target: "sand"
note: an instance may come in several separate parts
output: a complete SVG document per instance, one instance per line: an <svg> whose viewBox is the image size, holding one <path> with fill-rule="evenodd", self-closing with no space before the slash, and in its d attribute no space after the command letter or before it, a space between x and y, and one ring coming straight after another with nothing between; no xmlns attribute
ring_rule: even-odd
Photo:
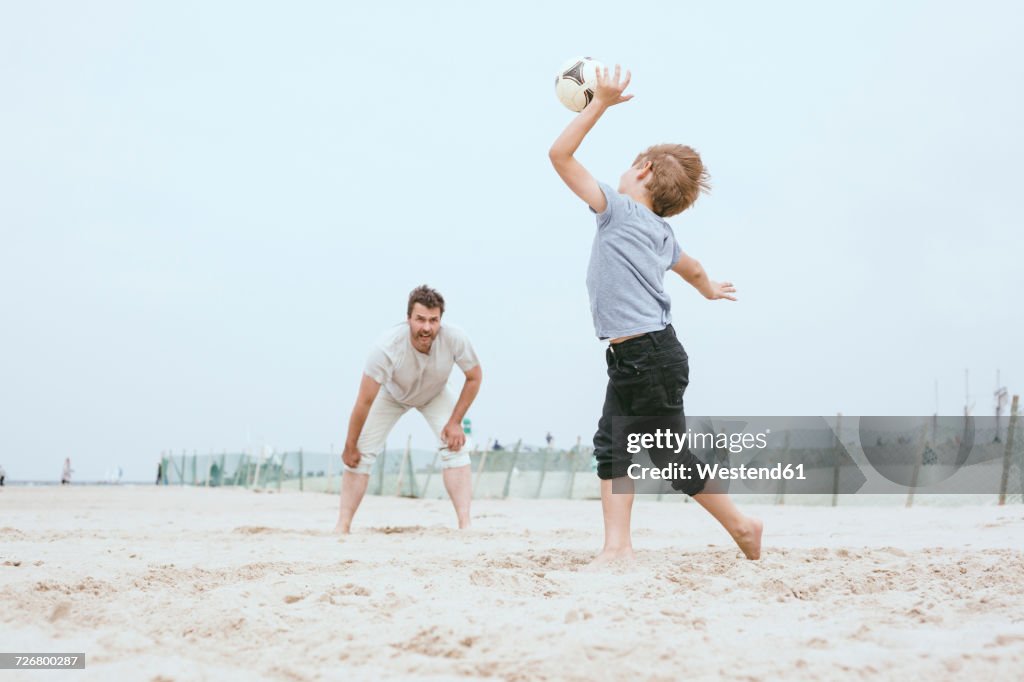
<svg viewBox="0 0 1024 682"><path fill-rule="evenodd" d="M0 630L4 651L86 652L85 672L0 672L4 679L160 680L545 679L824 679L1020 679L1024 658L1024 505L904 508L767 506L747 508L767 522L763 561L744 561L725 534L697 505L639 500L634 515L637 566L594 573L581 570L601 544L599 503L592 500L480 500L474 504L475 529L465 533L451 529L455 517L446 501L367 497L351 536L340 540L328 532L336 518L336 497L323 494L126 486L122 487L6 488L0 494Z"/></svg>

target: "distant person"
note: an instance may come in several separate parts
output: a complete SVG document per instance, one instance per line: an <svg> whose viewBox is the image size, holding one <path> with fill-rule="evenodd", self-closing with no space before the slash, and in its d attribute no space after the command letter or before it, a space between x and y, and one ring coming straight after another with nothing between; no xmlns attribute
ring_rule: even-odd
<svg viewBox="0 0 1024 682"><path fill-rule="evenodd" d="M156 485L160 485L163 478L163 463L162 458L158 463L158 467L156 481Z"/></svg>
<svg viewBox="0 0 1024 682"><path fill-rule="evenodd" d="M389 330L373 349L366 363L356 403L351 413L347 437L342 456L344 467L341 486L339 516L334 532L349 533L353 517L365 494L374 462L385 446L388 435L401 416L413 407L422 414L439 440L443 481L456 512L459 528L469 528L472 491L469 454L463 447L467 439L461 422L477 394L483 378L480 364L466 334L456 327L441 324L445 301L440 293L424 285L412 290L408 300L406 321ZM447 387L448 378L456 364L465 375L465 382L457 401Z"/></svg>
<svg viewBox="0 0 1024 682"><path fill-rule="evenodd" d="M548 431L545 437L546 444L548 450L551 450L554 438L550 431Z"/></svg>
<svg viewBox="0 0 1024 682"><path fill-rule="evenodd" d="M5 481L6 473L2 465L0 465L0 487L4 487Z"/></svg>
<svg viewBox="0 0 1024 682"><path fill-rule="evenodd" d="M503 447L497 439L496 438L492 446L492 451L503 451L504 449Z"/></svg>
<svg viewBox="0 0 1024 682"><path fill-rule="evenodd" d="M71 481L72 468L71 467L70 458L66 458L63 466L61 480L61 485L70 485Z"/></svg>

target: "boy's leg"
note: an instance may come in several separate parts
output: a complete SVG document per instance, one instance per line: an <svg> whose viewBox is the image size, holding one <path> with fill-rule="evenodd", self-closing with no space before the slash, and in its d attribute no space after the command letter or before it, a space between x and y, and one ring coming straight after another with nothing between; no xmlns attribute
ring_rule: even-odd
<svg viewBox="0 0 1024 682"><path fill-rule="evenodd" d="M761 539L763 531L763 522L759 519L742 514L732 501L727 493L718 493L704 491L693 496L694 500L707 510L730 534L748 559L759 559L761 551Z"/></svg>
<svg viewBox="0 0 1024 682"><path fill-rule="evenodd" d="M338 522L334 530L337 533L348 533L354 516L367 490L369 477L378 454L382 451L385 446L387 437L395 424L408 408L395 400L382 388L375 399L368 414L357 443L357 448L362 456L356 467L344 466L341 485Z"/></svg>
<svg viewBox="0 0 1024 682"><path fill-rule="evenodd" d="M612 561L621 560L631 561L635 557L631 542L631 511L634 499L634 493L621 492L621 487L632 482L627 478L616 480L601 480L601 496L604 527L604 544L602 550L589 565L598 566ZM618 491L613 493L613 484Z"/></svg>
<svg viewBox="0 0 1024 682"><path fill-rule="evenodd" d="M666 362L656 370L655 389L636 406L639 411L652 415L665 416L674 420L673 430L678 433L687 432L683 405L683 396L688 385L688 358L684 350L675 337L674 329L670 335L663 337L658 346ZM731 500L727 493L714 491L712 482L696 480L673 481L672 487L676 490L688 494L711 514L730 534L748 559L759 559L763 524L759 519L743 515ZM658 467L673 461L688 466L691 472L695 471L694 464L698 461L685 446L680 453L673 453L671 449L661 452L654 450L650 451L652 460Z"/></svg>
<svg viewBox="0 0 1024 682"><path fill-rule="evenodd" d="M470 511L472 495L472 489L469 452L472 446L467 436L467 441L457 453L443 448L441 453L442 476L446 490L454 507L460 529L469 528L471 523ZM419 410L438 439L438 446L442 445L442 431L450 418L455 405L455 397L446 389Z"/></svg>
<svg viewBox="0 0 1024 682"><path fill-rule="evenodd" d="M634 496L631 490L632 482L625 474L631 460L622 458L625 450L621 443L613 443L613 418L628 414L614 385L614 354L606 350L606 357L610 368L605 400L594 441L594 451L598 466L598 475L601 480L601 494L604 529L604 546L591 565L596 566L615 560L633 560L634 554L631 543L631 512Z"/></svg>

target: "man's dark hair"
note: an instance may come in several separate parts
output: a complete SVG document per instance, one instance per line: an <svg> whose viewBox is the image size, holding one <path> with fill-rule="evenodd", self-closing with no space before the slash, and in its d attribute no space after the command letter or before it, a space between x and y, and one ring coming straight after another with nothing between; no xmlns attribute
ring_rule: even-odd
<svg viewBox="0 0 1024 682"><path fill-rule="evenodd" d="M412 311L415 304L419 303L428 308L439 308L443 316L445 306L444 299L440 293L426 285L422 285L414 289L410 294L407 309L407 318L411 316Z"/></svg>

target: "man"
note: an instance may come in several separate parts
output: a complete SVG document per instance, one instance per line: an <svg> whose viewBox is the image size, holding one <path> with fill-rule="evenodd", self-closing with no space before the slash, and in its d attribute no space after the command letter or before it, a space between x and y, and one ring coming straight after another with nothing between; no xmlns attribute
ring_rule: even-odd
<svg viewBox="0 0 1024 682"><path fill-rule="evenodd" d="M440 293L424 285L413 290L409 296L406 322L388 331L375 345L366 363L356 403L351 413L347 438L342 456L344 467L341 489L339 517L335 532L348 533L355 513L366 491L370 473L377 456L384 448L388 435L400 417L411 408L418 409L439 439L444 485L454 506L460 528L469 528L471 492L470 460L462 420L479 391L482 378L480 364L466 335L458 328L441 324L445 301ZM446 387L449 376L455 364L464 372L466 380L457 401Z"/></svg>

